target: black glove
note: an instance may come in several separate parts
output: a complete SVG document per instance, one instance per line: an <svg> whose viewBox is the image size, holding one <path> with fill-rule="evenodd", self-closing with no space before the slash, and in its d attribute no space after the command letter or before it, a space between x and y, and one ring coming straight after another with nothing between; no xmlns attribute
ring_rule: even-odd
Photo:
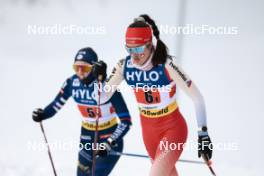
<svg viewBox="0 0 264 176"><path fill-rule="evenodd" d="M44 113L43 109L39 108L38 108L34 110L32 114L32 119L36 122L40 122L45 119Z"/></svg>
<svg viewBox="0 0 264 176"><path fill-rule="evenodd" d="M95 62L93 65L92 72L93 76L98 79L100 74L101 77L102 75L102 80L100 81L104 81L106 79L107 73L106 74L107 67L106 63L102 61L98 61L100 62Z"/></svg>
<svg viewBox="0 0 264 176"><path fill-rule="evenodd" d="M109 154L112 148L111 144L109 142L105 142L100 144L99 145L99 150L96 151L96 156L103 157L107 157Z"/></svg>
<svg viewBox="0 0 264 176"><path fill-rule="evenodd" d="M207 128L206 130L204 130L200 132L199 131L198 144L198 155L199 159L203 154L206 160L210 160L212 158L213 146L213 145L209 136L207 132Z"/></svg>

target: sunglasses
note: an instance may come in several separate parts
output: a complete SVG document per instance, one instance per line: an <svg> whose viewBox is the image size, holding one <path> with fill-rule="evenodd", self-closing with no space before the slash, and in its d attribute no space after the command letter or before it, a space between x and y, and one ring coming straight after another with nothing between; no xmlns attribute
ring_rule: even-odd
<svg viewBox="0 0 264 176"><path fill-rule="evenodd" d="M128 53L131 54L143 54L145 49L147 46L148 45L144 45L136 47L131 47L131 48L126 46L125 44L125 47Z"/></svg>
<svg viewBox="0 0 264 176"><path fill-rule="evenodd" d="M91 71L92 69L92 64L91 66L89 65L82 65L74 64L73 67L74 71L77 72L80 70L81 70L81 72L87 73Z"/></svg>

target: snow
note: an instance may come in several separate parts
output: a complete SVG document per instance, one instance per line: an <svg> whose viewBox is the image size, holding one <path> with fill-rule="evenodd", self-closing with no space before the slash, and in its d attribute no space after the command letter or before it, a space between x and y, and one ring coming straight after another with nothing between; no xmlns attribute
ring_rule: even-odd
<svg viewBox="0 0 264 176"><path fill-rule="evenodd" d="M42 176L53 175L46 150L34 151L29 149L29 142L42 143L44 140L38 124L34 123L31 118L31 113L34 108L46 106L55 96L65 79L73 74L72 65L74 56L78 49L85 46L91 46L96 50L100 58L108 63L109 72L119 59L127 55L124 46L124 30L133 18L142 13L149 13L159 24L168 25L177 25L179 14L180 1L171 0L157 1L109 1L105 0L93 1L41 1L0 1L0 61L1 65L0 74L0 115L0 173L4 176ZM263 92L264 88L263 77L263 45L264 37L263 32L264 22L260 18L264 15L262 10L263 2L259 0L247 1L208 0L198 1L191 0L186 3L186 12L185 23L197 25L206 24L213 26L238 26L238 35L183 35L182 51L177 51L179 35L162 34L161 37L169 47L171 54L176 55L181 54L181 64L185 71L189 74L199 87L206 101L208 118L209 132L214 143L220 142L233 143L239 147L237 151L214 151L214 166L217 174L228 176L236 175L245 176L261 176L261 165L264 154L263 150L264 144L261 137L263 118ZM73 101L69 100L63 109L53 118L44 122L44 126L49 142L67 143L78 140L80 131L80 115ZM141 129L135 99L130 92L122 92L133 117L133 127L125 139L125 152L142 154L146 154L141 134ZM52 26L55 24L88 26L103 29L100 34L36 35L28 34L28 25ZM111 175L115 176L124 175L148 175L151 165L147 159L127 157L123 156L119 161ZM59 175L69 176L76 174L77 150L73 148L69 150L52 149L52 154ZM180 108L188 123L190 141L196 141L196 124L192 102L189 98L180 91ZM182 163L177 164L180 175L211 175L206 166ZM197 151L193 150L183 152L182 158L197 160Z"/></svg>

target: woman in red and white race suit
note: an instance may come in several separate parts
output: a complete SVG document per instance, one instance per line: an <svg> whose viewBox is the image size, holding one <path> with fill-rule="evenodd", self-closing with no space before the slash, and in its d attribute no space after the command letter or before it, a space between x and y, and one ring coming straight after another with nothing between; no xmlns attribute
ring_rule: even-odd
<svg viewBox="0 0 264 176"><path fill-rule="evenodd" d="M187 125L180 111L176 101L176 88L181 88L192 100L195 106L198 129L198 156L204 155L209 160L212 156L212 144L207 131L207 127L205 105L202 95L194 83L178 65L174 57L168 55L166 45L159 39L159 31L154 21L147 15L142 15L127 27L126 36L126 48L129 54L126 58L121 59L106 82L106 86L111 86L113 90L108 92L108 97L111 97L119 84L124 80L133 88L137 100L140 113L143 137L144 143L152 162L150 176L178 176L175 164L179 158L183 150L183 145L186 141L187 137ZM95 76L106 73L100 65L101 60L95 67L93 71ZM164 146L171 146L172 143L177 146L172 149ZM157 42L155 46L153 43L153 34Z"/></svg>

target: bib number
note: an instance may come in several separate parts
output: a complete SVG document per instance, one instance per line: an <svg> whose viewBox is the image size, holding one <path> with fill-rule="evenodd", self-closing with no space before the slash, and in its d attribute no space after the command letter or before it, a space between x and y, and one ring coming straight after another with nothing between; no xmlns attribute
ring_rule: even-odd
<svg viewBox="0 0 264 176"><path fill-rule="evenodd" d="M136 91L136 97L138 102L140 103L149 104L153 104L160 103L161 99L160 98L160 93L157 91L149 91L151 90L144 92L146 91L140 90L139 89L137 93Z"/></svg>

